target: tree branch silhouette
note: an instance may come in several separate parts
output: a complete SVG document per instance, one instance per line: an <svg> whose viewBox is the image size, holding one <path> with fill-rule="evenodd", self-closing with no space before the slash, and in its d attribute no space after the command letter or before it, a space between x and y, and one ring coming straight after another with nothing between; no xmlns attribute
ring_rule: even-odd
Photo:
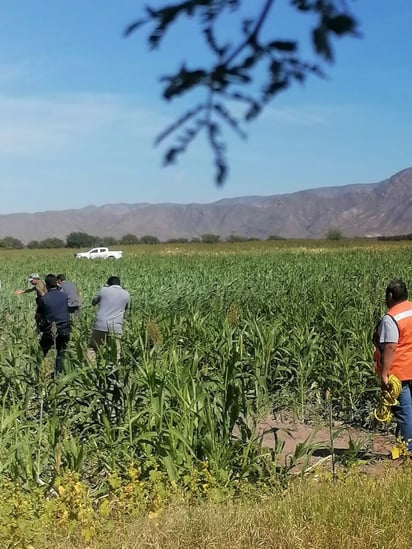
<svg viewBox="0 0 412 549"><path fill-rule="evenodd" d="M228 174L228 164L223 129L228 127L244 139L247 135L242 125L255 119L276 95L296 82L303 83L308 75L325 76L321 64L302 60L298 54L299 44L297 39L281 40L274 38L264 41L261 36L261 32L275 4L275 0L255 0L258 14L252 19L242 18L240 31L242 36L240 42L235 45L222 43L215 33L215 23L226 12L238 12L248 0L186 0L178 2L170 2L161 8L155 9L149 6L145 8L145 15L128 26L123 34L127 37L143 26L150 26L151 30L147 40L151 49L159 48L167 31L176 24L179 18L195 19L209 49L216 58L211 67L187 68L185 62L174 74L162 76L163 98L169 101L199 88L205 88L205 100L187 111L157 136L154 144L158 145L167 140L173 140L164 155L164 165L172 164L185 152L196 137L204 131L213 154L215 166L215 181L219 186L224 183ZM350 12L347 0L288 0L291 8L303 14L316 15L316 25L310 29L311 40L316 58L329 64L334 61L332 38L348 35L359 36L358 22ZM245 111L241 120L230 108L234 101L245 105ZM261 65L265 66L264 76L260 86L254 84L254 77Z"/></svg>

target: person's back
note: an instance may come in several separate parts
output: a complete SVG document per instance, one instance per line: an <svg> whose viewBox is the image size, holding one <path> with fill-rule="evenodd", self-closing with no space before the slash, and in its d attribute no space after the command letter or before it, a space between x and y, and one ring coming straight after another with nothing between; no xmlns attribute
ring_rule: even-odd
<svg viewBox="0 0 412 549"><path fill-rule="evenodd" d="M37 299L39 311L45 322L45 327L49 327L55 322L58 331L68 329L70 326L70 317L68 307L68 297L64 292L60 292L56 287L55 289L51 289L43 296Z"/></svg>
<svg viewBox="0 0 412 549"><path fill-rule="evenodd" d="M92 353L88 353L91 360L95 360L95 353L102 345L106 345L113 336L116 347L116 356L118 361L120 358L120 342L122 335L123 323L125 312L129 305L130 299L129 293L121 287L119 277L115 276L111 276L107 281L106 286L102 287L92 300L92 305L98 305L98 309L91 336L88 345Z"/></svg>
<svg viewBox="0 0 412 549"><path fill-rule="evenodd" d="M80 294L76 286L73 282L67 281L64 274L57 274L57 280L59 288L67 295L68 299L69 313L76 313L80 308L82 304L82 299Z"/></svg>
<svg viewBox="0 0 412 549"><path fill-rule="evenodd" d="M53 345L56 349L55 374L60 373L63 369L64 356L66 348L70 339L70 330L71 326L67 295L59 289L56 276L52 274L48 274L45 280L47 289L47 293L43 296L37 298L37 312L39 316L39 327L42 335L39 343L45 357ZM56 333L53 329L54 324L56 327Z"/></svg>
<svg viewBox="0 0 412 549"><path fill-rule="evenodd" d="M109 332L121 335L125 311L130 301L130 294L119 285L113 283L113 285L102 287L93 299L93 304L98 304L99 307L94 325L94 330Z"/></svg>

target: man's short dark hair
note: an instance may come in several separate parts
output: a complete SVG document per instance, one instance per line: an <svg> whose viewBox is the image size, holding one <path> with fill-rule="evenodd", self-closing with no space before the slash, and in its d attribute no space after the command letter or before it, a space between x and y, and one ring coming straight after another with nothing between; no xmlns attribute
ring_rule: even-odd
<svg viewBox="0 0 412 549"><path fill-rule="evenodd" d="M390 294L394 302L400 302L404 301L408 299L408 291L406 285L404 281L400 279L393 279L388 285L386 289L386 298Z"/></svg>
<svg viewBox="0 0 412 549"><path fill-rule="evenodd" d="M66 279L64 274L60 273L56 275L57 280L60 281L65 281Z"/></svg>
<svg viewBox="0 0 412 549"><path fill-rule="evenodd" d="M49 274L45 277L45 281L47 289L57 288L57 277L53 274Z"/></svg>
<svg viewBox="0 0 412 549"><path fill-rule="evenodd" d="M112 276L108 278L107 283L108 286L117 285L121 286L119 285L121 284L120 279L118 276Z"/></svg>

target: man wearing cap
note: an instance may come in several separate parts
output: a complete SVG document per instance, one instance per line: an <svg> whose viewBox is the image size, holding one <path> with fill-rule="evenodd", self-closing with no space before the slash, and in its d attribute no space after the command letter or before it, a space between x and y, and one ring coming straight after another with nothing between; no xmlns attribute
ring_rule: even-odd
<svg viewBox="0 0 412 549"><path fill-rule="evenodd" d="M15 291L15 295L20 295L33 292L36 292L36 299L45 295L47 292L46 284L40 279L39 274L34 272L29 275L28 280L31 285L31 287L25 290L19 289ZM38 308L36 308L35 316L36 328L39 333L40 330L40 324L41 320L38 313Z"/></svg>
<svg viewBox="0 0 412 549"><path fill-rule="evenodd" d="M45 283L41 280L38 273L31 273L28 278L28 282L33 286L25 290L19 289L15 291L15 295L20 295L32 292L36 292L38 298L39 297L44 296L47 291Z"/></svg>

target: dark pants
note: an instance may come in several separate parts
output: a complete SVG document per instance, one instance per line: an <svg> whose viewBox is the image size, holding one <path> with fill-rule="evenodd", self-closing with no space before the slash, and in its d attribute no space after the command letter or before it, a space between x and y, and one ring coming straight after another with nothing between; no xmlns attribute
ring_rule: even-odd
<svg viewBox="0 0 412 549"><path fill-rule="evenodd" d="M40 346L42 350L44 356L46 356L48 352L51 348L55 346L56 350L55 373L56 374L62 373L64 361L64 356L67 345L70 339L70 332L66 331L58 332L55 337L55 339L51 331L45 331L42 335L40 342Z"/></svg>

